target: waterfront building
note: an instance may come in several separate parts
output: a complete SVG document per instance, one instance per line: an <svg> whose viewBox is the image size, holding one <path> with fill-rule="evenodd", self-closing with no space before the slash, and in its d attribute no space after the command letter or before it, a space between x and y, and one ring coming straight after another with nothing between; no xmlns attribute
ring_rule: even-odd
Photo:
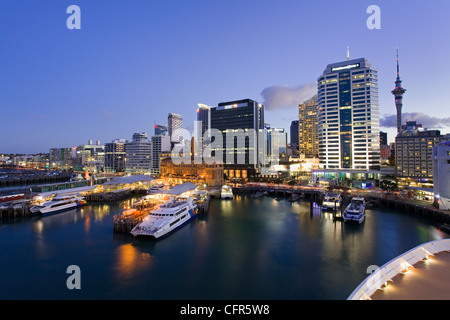
<svg viewBox="0 0 450 320"><path fill-rule="evenodd" d="M187 182L191 182L197 185L220 186L224 183L224 168L223 164L207 164L204 162L197 164L193 160L187 163L176 164L168 157L161 160L161 178L166 185L178 184Z"/></svg>
<svg viewBox="0 0 450 320"><path fill-rule="evenodd" d="M183 123L183 119L181 115L173 113L169 113L168 116L168 131L169 135L171 138L171 142L176 143L178 143L182 142L183 137L182 136L182 132L177 130L182 129Z"/></svg>
<svg viewBox="0 0 450 320"><path fill-rule="evenodd" d="M299 104L299 110L298 133L297 131L298 138L299 152L307 157L317 157L319 152L318 125L318 99L316 94L312 99L306 100L303 104Z"/></svg>
<svg viewBox="0 0 450 320"><path fill-rule="evenodd" d="M400 80L399 71L399 66L398 49L397 51L397 77L395 83L395 88L391 93L394 95L397 114L397 134L401 133L402 127L402 114L403 98L403 94L407 91L401 86L402 81Z"/></svg>
<svg viewBox="0 0 450 320"><path fill-rule="evenodd" d="M151 171L150 169L151 174L160 175L160 168L161 158L162 154L166 154L170 157L171 144L170 139L168 132L163 132L163 134L155 135L151 137L151 146L152 150L151 165Z"/></svg>
<svg viewBox="0 0 450 320"><path fill-rule="evenodd" d="M149 173L151 170L151 156L152 154L151 141L148 140L147 132L142 132L140 133L134 133L132 141L127 143L125 148L126 154L125 171L129 173L135 173L133 174L142 173Z"/></svg>
<svg viewBox="0 0 450 320"><path fill-rule="evenodd" d="M346 61L330 64L326 68L323 73L318 79L318 119L319 153L320 164L325 169L380 170L379 139L378 74L365 57Z"/></svg>
<svg viewBox="0 0 450 320"><path fill-rule="evenodd" d="M382 170L367 170L345 169L336 169L332 170L328 169L318 169L312 170L311 177L312 183L322 185L320 186L325 186L342 185L359 188L372 188L378 186L383 177L388 175L390 173L384 174Z"/></svg>
<svg viewBox="0 0 450 320"><path fill-rule="evenodd" d="M128 141L125 139L115 139L111 142L105 144L104 168L106 172L125 172L125 162L126 154L125 147Z"/></svg>
<svg viewBox="0 0 450 320"><path fill-rule="evenodd" d="M50 168L53 169L63 169L67 170L71 168L73 168L73 160L76 156L76 147L72 147L74 148L51 148L49 154L49 158Z"/></svg>
<svg viewBox="0 0 450 320"><path fill-rule="evenodd" d="M433 169L434 183L433 187L434 195L434 201L436 205L438 205L439 209L446 210L450 210L450 143L450 136L449 140L440 143L433 148Z"/></svg>
<svg viewBox="0 0 450 320"><path fill-rule="evenodd" d="M76 155L73 161L74 165L74 169L79 171L85 169L91 172L98 172L103 171L105 160L105 146L101 144L98 139L94 145L92 140L89 140L89 143L84 145L79 145L76 149Z"/></svg>
<svg viewBox="0 0 450 320"><path fill-rule="evenodd" d="M400 185L405 185L421 187L432 188L433 182L433 148L441 142L448 140L448 136L442 136L439 130L428 130L423 128L421 124L417 124L416 121L410 121L402 126L402 130L397 136L395 140L396 176Z"/></svg>
<svg viewBox="0 0 450 320"><path fill-rule="evenodd" d="M227 170L229 177L245 177L257 174L266 163L266 154L264 120L264 106L256 101L249 99L231 101L219 103L217 107L211 107L211 128L218 130L222 133L223 143L215 146L214 152L221 152L223 156L224 169ZM227 146L227 140L234 141L234 146ZM241 144L237 142L245 141Z"/></svg>
<svg viewBox="0 0 450 320"><path fill-rule="evenodd" d="M32 169L49 169L49 154L34 154L32 155L14 155L11 162L9 157L0 157L0 164L9 164L11 163L15 165L23 168Z"/></svg>

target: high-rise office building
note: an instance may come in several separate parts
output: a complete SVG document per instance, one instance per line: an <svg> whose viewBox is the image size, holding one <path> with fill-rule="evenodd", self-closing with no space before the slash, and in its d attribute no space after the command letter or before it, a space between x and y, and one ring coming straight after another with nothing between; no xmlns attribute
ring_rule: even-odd
<svg viewBox="0 0 450 320"><path fill-rule="evenodd" d="M155 135L151 137L152 158L151 161L151 173L154 174L159 174L160 172L161 157L161 153L165 153L170 152L171 148L170 136L169 136L167 132L162 133L164 134Z"/></svg>
<svg viewBox="0 0 450 320"><path fill-rule="evenodd" d="M433 178L433 148L440 143L448 140L450 136L442 136L439 130L428 130L423 128L421 124L417 124L416 121L410 121L402 126L402 130L397 136L395 141L396 174L400 184L407 184L420 181L423 186L427 184L431 186Z"/></svg>
<svg viewBox="0 0 450 320"><path fill-rule="evenodd" d="M380 146L388 146L388 143L387 132L380 131Z"/></svg>
<svg viewBox="0 0 450 320"><path fill-rule="evenodd" d="M125 161L126 155L125 146L128 141L124 139L116 139L109 143L105 143L105 154L104 159L105 163L104 167L106 172L125 172Z"/></svg>
<svg viewBox="0 0 450 320"><path fill-rule="evenodd" d="M318 107L317 94L312 99L306 100L303 104L299 104L299 117L298 132L299 152L309 158L318 156L319 150L318 127Z"/></svg>
<svg viewBox="0 0 450 320"><path fill-rule="evenodd" d="M378 79L377 72L365 58L361 58L330 64L328 65L323 73L318 79L318 119L319 141L319 157L321 166L325 169L345 169L378 170L380 166L378 86Z"/></svg>
<svg viewBox="0 0 450 320"><path fill-rule="evenodd" d="M196 140L203 143L209 141L209 137L206 136L207 130L211 128L211 107L204 104L198 104L197 115L197 124L195 130L195 136Z"/></svg>
<svg viewBox="0 0 450 320"><path fill-rule="evenodd" d="M268 133L266 137L267 141L267 151L268 161L272 164L278 164L279 160L286 158L287 152L287 134L283 128L272 128L268 127L266 132Z"/></svg>
<svg viewBox="0 0 450 320"><path fill-rule="evenodd" d="M181 115L173 113L169 113L168 118L168 131L169 135L171 138L171 142L178 143L182 141L182 135L181 131L177 131L178 129L182 129L183 123L183 119Z"/></svg>
<svg viewBox="0 0 450 320"><path fill-rule="evenodd" d="M249 99L239 100L219 103L217 107L211 107L211 128L219 130L222 134L223 140L220 151L223 156L223 162L226 170L243 170L250 169L254 172L258 171L266 161L266 156L264 124L264 106L256 101ZM227 139L232 145L227 146ZM241 144L237 141L245 141Z"/></svg>
<svg viewBox="0 0 450 320"><path fill-rule="evenodd" d="M290 129L290 143L291 147L294 151L294 153L298 153L299 143L299 120L294 120L291 122Z"/></svg>
<svg viewBox="0 0 450 320"><path fill-rule="evenodd" d="M142 132L140 133L133 133L133 141L126 143L126 161L125 165L126 169L125 171L131 173L149 173L151 168L151 155L152 151L151 147L151 143L148 139L147 132Z"/></svg>

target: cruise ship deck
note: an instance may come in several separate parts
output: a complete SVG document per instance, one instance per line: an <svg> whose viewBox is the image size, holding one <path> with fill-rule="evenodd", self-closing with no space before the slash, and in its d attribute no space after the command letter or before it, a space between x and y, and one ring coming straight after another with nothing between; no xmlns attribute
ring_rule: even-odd
<svg viewBox="0 0 450 320"><path fill-rule="evenodd" d="M436 254L425 261L419 261L405 273L399 274L382 290L377 290L371 297L372 300L450 300L450 253L446 251Z"/></svg>

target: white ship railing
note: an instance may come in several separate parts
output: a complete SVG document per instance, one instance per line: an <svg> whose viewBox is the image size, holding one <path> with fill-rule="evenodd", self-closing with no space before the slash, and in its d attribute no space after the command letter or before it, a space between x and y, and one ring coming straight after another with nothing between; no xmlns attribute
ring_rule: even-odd
<svg viewBox="0 0 450 320"><path fill-rule="evenodd" d="M352 293L347 300L369 300L372 295L378 290L386 286L388 282L392 280L398 274L407 272L415 264L420 261L425 260L438 253L446 251L450 252L450 239L442 239L425 243L414 248L395 258L379 268L376 268Z"/></svg>

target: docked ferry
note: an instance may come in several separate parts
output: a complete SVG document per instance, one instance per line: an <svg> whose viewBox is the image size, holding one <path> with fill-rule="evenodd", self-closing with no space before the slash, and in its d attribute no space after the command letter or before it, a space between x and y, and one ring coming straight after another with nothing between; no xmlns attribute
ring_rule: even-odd
<svg viewBox="0 0 450 320"><path fill-rule="evenodd" d="M59 196L55 196L52 200L41 205L37 205L30 208L30 211L35 215L39 215L41 214L45 216L57 213L78 207L82 206L86 204L85 198L75 195L61 195Z"/></svg>
<svg viewBox="0 0 450 320"><path fill-rule="evenodd" d="M322 210L339 210L341 205L342 199L340 194L336 192L328 192L325 196L322 203Z"/></svg>
<svg viewBox="0 0 450 320"><path fill-rule="evenodd" d="M364 198L360 197L353 197L351 202L347 207L344 212L343 216L344 222L357 222L360 224L364 221L365 217L365 202Z"/></svg>
<svg viewBox="0 0 450 320"><path fill-rule="evenodd" d="M158 238L165 236L197 216L198 212L197 207L192 197L175 196L165 203L161 204L157 209L152 211L137 225L130 231L133 236L148 236Z"/></svg>

